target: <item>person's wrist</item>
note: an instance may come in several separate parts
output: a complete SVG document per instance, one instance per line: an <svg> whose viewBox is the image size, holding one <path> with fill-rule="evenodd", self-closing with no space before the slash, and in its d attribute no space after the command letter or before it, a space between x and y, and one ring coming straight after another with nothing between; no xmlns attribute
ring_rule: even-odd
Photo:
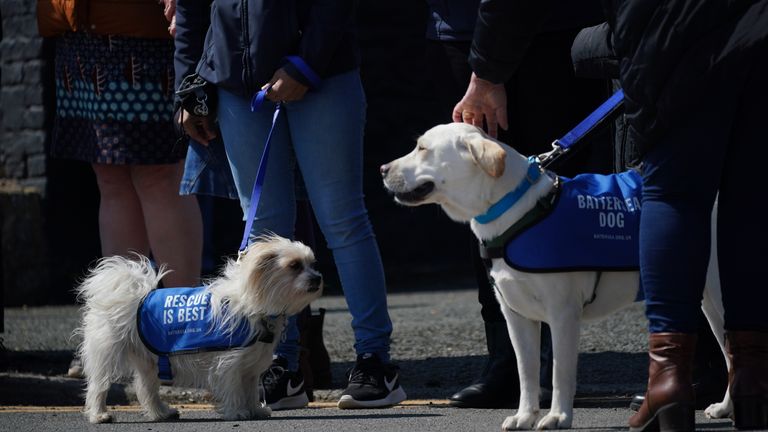
<svg viewBox="0 0 768 432"><path fill-rule="evenodd" d="M480 77L473 73L471 77L471 81L478 87L484 89L491 89L503 84L493 82Z"/></svg>

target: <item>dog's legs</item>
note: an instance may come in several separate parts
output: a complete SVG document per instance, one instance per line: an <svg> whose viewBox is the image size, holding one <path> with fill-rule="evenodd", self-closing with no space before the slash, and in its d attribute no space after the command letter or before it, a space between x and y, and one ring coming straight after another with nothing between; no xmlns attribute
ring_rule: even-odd
<svg viewBox="0 0 768 432"><path fill-rule="evenodd" d="M113 416L107 412L107 408L106 403L108 391L111 383L109 377L86 374L87 382L87 389L85 401L85 408L84 412L91 423L109 423L114 420Z"/></svg>
<svg viewBox="0 0 768 432"><path fill-rule="evenodd" d="M540 386L539 382L540 362L540 324L522 316L505 306L502 306L502 311L505 317L511 341L516 353L520 382L520 403L516 414L505 419L502 426L502 430L531 429L539 416L539 400Z"/></svg>
<svg viewBox="0 0 768 432"><path fill-rule="evenodd" d="M118 362L119 345L115 344L100 344L99 338L93 335L95 331L86 328L80 354L83 361L84 371L87 381L84 413L91 423L109 423L115 419L107 410L107 396L112 380L113 368Z"/></svg>
<svg viewBox="0 0 768 432"><path fill-rule="evenodd" d="M254 406L250 404L254 398L258 399L258 392L255 396L246 390L246 386L251 385L251 381L245 378L238 367L231 365L226 371L217 371L221 375L217 377L215 385L213 386L214 398L217 402L217 409L225 420L241 420L250 419L254 412ZM258 391L256 385L252 391Z"/></svg>
<svg viewBox="0 0 768 432"><path fill-rule="evenodd" d="M712 229L712 233L711 254L709 262L707 277L703 294L702 309L723 353L728 370L731 370L730 360L725 349L724 308L722 302L722 295L719 277L719 267L716 254L716 230ZM733 408L729 390L728 388L721 402L713 404L706 408L705 415L709 418L728 418L732 415ZM713 214L713 226L716 222L716 218L717 206L714 207Z"/></svg>
<svg viewBox="0 0 768 432"><path fill-rule="evenodd" d="M573 420L573 400L576 389L576 371L578 355L578 344L580 332L580 310L572 311L566 311L560 310L558 319L549 323L551 328L554 366L553 377L553 391L551 408L549 413L538 421L536 429L557 429L570 428Z"/></svg>
<svg viewBox="0 0 768 432"><path fill-rule="evenodd" d="M254 419L259 419L270 418L272 410L266 405L266 402L261 400L261 395L263 391L259 376L249 376L243 381L246 382L245 389L248 406L252 408L250 410L251 412L250 417Z"/></svg>
<svg viewBox="0 0 768 432"><path fill-rule="evenodd" d="M154 421L159 421L179 418L179 414L177 410L168 406L165 402L162 401L159 394L160 382L157 376L157 369L155 363L131 354L129 362L135 367L134 380L134 385L138 401L141 405L147 417Z"/></svg>
<svg viewBox="0 0 768 432"><path fill-rule="evenodd" d="M713 284L710 280L711 276L708 275L707 285L705 289L703 298L702 309L719 344L723 353L729 371L731 367L730 360L725 349L724 320L723 316L724 312L721 299L721 293L719 287L719 281ZM717 419L722 418L729 418L733 410L732 402L730 396L729 390L727 388L722 402L712 404L705 409L705 415L709 418ZM710 274L712 271L712 262L710 262Z"/></svg>

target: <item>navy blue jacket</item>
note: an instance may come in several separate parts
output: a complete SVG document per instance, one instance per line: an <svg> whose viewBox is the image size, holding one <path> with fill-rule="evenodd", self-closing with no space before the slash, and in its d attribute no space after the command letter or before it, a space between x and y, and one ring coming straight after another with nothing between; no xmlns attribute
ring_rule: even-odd
<svg viewBox="0 0 768 432"><path fill-rule="evenodd" d="M357 68L360 62L355 26L356 0L217 0L210 2L199 0L177 0L177 26L175 64L177 86L184 76L196 71L206 80L228 91L248 97L270 80L276 70L282 67L295 79L309 86L310 82L291 63L285 63L284 58L289 55L298 55L321 79Z"/></svg>

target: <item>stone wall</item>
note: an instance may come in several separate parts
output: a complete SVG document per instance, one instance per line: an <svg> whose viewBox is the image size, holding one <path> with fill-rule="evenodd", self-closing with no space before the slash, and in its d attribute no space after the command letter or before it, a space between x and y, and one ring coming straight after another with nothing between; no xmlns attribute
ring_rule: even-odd
<svg viewBox="0 0 768 432"><path fill-rule="evenodd" d="M0 0L3 38L0 47L1 70L0 115L0 259L4 299L7 305L17 304L23 297L24 302L43 303L48 286L47 247L43 229L44 223L43 199L46 188L46 156L45 147L48 133L45 103L47 89L42 85L48 66L46 59L50 50L42 38L38 37L34 10L35 2L28 0Z"/></svg>

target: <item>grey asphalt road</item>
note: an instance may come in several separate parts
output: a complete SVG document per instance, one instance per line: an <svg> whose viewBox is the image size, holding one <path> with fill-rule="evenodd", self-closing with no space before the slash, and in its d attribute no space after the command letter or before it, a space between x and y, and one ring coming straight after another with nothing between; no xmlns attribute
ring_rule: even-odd
<svg viewBox="0 0 768 432"><path fill-rule="evenodd" d="M315 408L277 412L269 420L235 422L218 420L213 412L205 410L181 411L181 420L165 423L146 423L137 411L117 412L117 423L100 425L89 425L79 413L67 412L52 412L36 413L10 412L0 413L0 432L33 431L37 432L80 431L172 432L215 431L242 431L285 432L308 431L356 432L367 431L395 432L498 431L504 419L510 412L503 410L484 410L447 408L443 406L407 406L380 410L345 411L327 408ZM574 429L586 431L626 431L626 418L632 413L627 409L611 409L584 408L575 410ZM720 420L707 420L698 412L696 430L707 431L729 430L731 422Z"/></svg>
<svg viewBox="0 0 768 432"><path fill-rule="evenodd" d="M392 358L401 368L401 382L409 397L410 405L381 410L343 411L331 407L345 386L346 372L354 360L351 320L343 298L338 296L323 297L313 304L313 308L324 307L327 311L323 334L332 362L333 384L331 389L315 390L316 403L309 409L279 412L269 421L229 422L219 421L208 405L207 392L163 386L163 398L182 409L182 421L171 423L144 423L136 409L135 397L129 384L115 384L107 402L117 408L120 423L90 427L77 411L82 404L82 381L65 377L67 366L79 339L71 334L79 319L75 306L5 309L5 372L0 373L0 431L97 430L214 430L245 428L249 430L292 431L297 428L324 431L369 430L429 430L452 431L499 430L501 422L512 410L462 410L447 407L446 398L476 378L483 366L485 350L483 329L476 292L470 281L451 281L423 291L424 285L402 286L389 295L389 305L394 327L392 338ZM644 390L647 378L646 329L641 304L636 304L602 321L584 324L581 337L575 421L574 428L589 430L624 430L630 411L626 408L632 395ZM699 411L699 427L703 430L730 429L730 422L705 420Z"/></svg>

